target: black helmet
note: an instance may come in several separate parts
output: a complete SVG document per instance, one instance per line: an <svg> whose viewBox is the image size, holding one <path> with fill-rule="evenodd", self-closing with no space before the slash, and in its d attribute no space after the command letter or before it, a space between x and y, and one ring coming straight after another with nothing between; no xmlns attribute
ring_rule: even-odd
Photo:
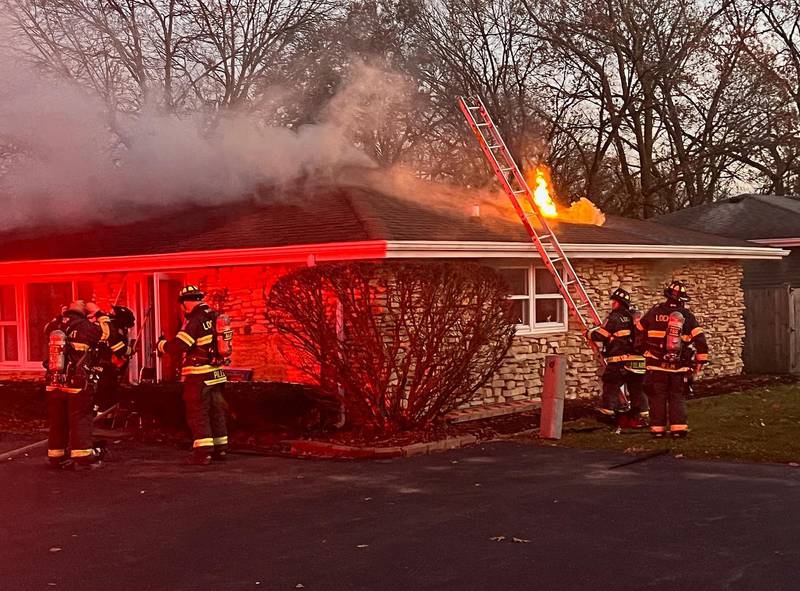
<svg viewBox="0 0 800 591"><path fill-rule="evenodd" d="M685 283L679 280L672 280L668 287L664 289L664 294L668 299L680 302L686 302L690 299L688 295Z"/></svg>
<svg viewBox="0 0 800 591"><path fill-rule="evenodd" d="M631 297L629 293L624 289L618 287L611 293L610 299L618 302L625 307L629 307L631 304Z"/></svg>
<svg viewBox="0 0 800 591"><path fill-rule="evenodd" d="M194 285L187 285L183 287L179 294L178 300L179 302L192 301L202 301L206 295L200 290L200 288Z"/></svg>
<svg viewBox="0 0 800 591"><path fill-rule="evenodd" d="M112 315L115 323L119 328L128 329L135 325L135 315L130 309L124 306L116 305L112 307Z"/></svg>

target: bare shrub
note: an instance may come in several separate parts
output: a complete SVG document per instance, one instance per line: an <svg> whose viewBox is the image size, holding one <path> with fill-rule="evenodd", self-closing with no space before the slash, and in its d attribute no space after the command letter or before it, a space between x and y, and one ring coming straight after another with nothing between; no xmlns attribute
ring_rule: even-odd
<svg viewBox="0 0 800 591"><path fill-rule="evenodd" d="M341 393L350 425L389 431L429 424L471 398L498 370L514 335L506 286L492 269L472 264L431 263L422 264L358 262L302 268L278 280L269 294L267 316L273 327L287 339L283 354L288 362L314 378L329 395Z"/></svg>

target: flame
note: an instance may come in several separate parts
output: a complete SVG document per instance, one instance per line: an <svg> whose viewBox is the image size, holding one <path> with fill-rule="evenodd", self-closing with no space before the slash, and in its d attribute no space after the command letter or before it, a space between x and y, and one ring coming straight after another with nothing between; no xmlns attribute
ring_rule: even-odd
<svg viewBox="0 0 800 591"><path fill-rule="evenodd" d="M558 210L556 205L551 197L547 175L547 170L540 166L534 170L534 185L533 192L534 202L545 217L554 218L558 216Z"/></svg>
<svg viewBox="0 0 800 591"><path fill-rule="evenodd" d="M534 201L544 217L551 218L556 218L562 221L570 223L602 226L605 222L605 216L602 211L589 200L584 197L571 204L569 208L560 209L552 197L553 193L551 189L550 172L546 166L539 165L529 174L527 181L532 190Z"/></svg>

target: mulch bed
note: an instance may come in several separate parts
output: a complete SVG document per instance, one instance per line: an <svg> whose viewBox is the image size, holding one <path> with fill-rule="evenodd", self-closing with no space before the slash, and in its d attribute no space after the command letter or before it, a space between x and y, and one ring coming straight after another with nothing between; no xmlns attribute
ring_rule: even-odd
<svg viewBox="0 0 800 591"><path fill-rule="evenodd" d="M306 386L289 384L239 382L229 384L226 396L229 402L230 428L232 437L241 447L260 450L279 449L282 441L294 439L311 439L350 446L389 447L437 441L471 435L480 441L531 430L539 425L539 411L532 411L454 424L438 424L415 430L389 434L357 430L337 431L330 426L335 419L335 409L318 396L314 389ZM145 441L184 445L191 440L185 424L179 384L157 385L144 385L123 389L123 398L133 400L133 406L143 418L143 428L135 435ZM45 401L41 382L0 382L0 432L28 436L46 434ZM694 385L694 395L698 398L725 394L773 385L800 383L800 376L744 375L704 380ZM564 422L593 416L596 400L592 399L565 400Z"/></svg>

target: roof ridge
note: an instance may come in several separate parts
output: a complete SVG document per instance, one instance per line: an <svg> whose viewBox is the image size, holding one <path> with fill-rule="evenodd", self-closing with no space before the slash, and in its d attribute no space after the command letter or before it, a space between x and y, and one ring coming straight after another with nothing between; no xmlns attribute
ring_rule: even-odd
<svg viewBox="0 0 800 591"><path fill-rule="evenodd" d="M790 212L796 215L800 215L800 210L789 207L784 204L777 202L776 198L785 199L796 202L796 204L800 209L800 196L788 195L753 195L759 201L771 207L781 209L781 210Z"/></svg>

